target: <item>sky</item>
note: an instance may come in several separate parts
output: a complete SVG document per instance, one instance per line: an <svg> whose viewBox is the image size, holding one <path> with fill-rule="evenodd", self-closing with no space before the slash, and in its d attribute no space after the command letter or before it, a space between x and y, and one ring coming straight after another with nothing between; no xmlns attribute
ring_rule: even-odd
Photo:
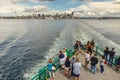
<svg viewBox="0 0 120 80"><path fill-rule="evenodd" d="M75 12L77 16L99 16L104 15L108 16L106 15L118 16L119 18L120 14L120 0L0 0L0 16L6 16L23 15L33 14L36 13L34 14L42 13L40 14L45 13L49 13L58 12L58 13L67 11L68 12Z"/></svg>

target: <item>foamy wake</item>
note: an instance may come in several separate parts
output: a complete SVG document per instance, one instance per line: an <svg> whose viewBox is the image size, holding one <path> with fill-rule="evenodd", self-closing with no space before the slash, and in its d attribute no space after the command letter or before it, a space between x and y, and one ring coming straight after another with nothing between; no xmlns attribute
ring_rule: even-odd
<svg viewBox="0 0 120 80"><path fill-rule="evenodd" d="M119 49L120 51L120 46L110 40L106 38L102 35L91 28L90 27L90 26L85 24L82 22L80 23L75 24L71 23L67 24L63 30L60 34L60 37L56 38L54 43L51 47L50 45L50 49L44 53L46 53L45 59L46 57L46 60L43 60L41 64L41 62L37 62L39 63L34 67L33 67L24 74L24 78L27 80L30 79L39 71L40 67L44 66L45 65L46 65L48 59L53 57L53 56L57 55L58 51L63 49L64 47L68 48L72 46L75 42L77 40L83 41L81 42L84 44L86 44L88 40L94 39L97 45L98 44L104 47L106 46L113 47L117 48L116 49L116 51L117 53Z"/></svg>
<svg viewBox="0 0 120 80"><path fill-rule="evenodd" d="M75 38L80 40L84 42L81 43L87 43L88 39L90 41L92 39L94 39L96 43L97 44L103 47L103 48L107 46L111 48L110 49L113 47L115 48L117 56L118 55L120 55L119 53L120 51L120 45L117 44L109 39L108 40L105 36L104 38L104 35L101 34L94 30L88 25L87 25L84 23L79 23L79 24L74 32L74 36Z"/></svg>
<svg viewBox="0 0 120 80"><path fill-rule="evenodd" d="M34 74L38 74L37 73L41 67L45 66L47 63L47 61L48 59L53 57L57 55L59 50L63 50L64 47L68 48L71 47L73 41L72 34L72 30L71 32L72 26L68 25L69 26L65 26L63 30L60 34L60 37L56 38L55 41L52 46L51 45L49 50L45 52L45 57L46 59L41 62L43 63L39 62L38 63L34 68L33 66L30 70L26 71L28 72L24 74L24 78L27 80L32 78L32 77L36 75Z"/></svg>

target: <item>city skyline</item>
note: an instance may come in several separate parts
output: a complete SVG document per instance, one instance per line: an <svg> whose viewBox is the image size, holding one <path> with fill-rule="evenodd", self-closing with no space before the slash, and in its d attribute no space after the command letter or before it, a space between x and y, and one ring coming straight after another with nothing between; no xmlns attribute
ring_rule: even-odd
<svg viewBox="0 0 120 80"><path fill-rule="evenodd" d="M120 16L120 0L7 0L9 1L0 0L0 16L10 16L21 15L25 15L41 13L50 13L50 14L54 12L58 13L65 12L77 12L77 15L80 16L101 16L103 15L108 16L106 15L115 16Z"/></svg>

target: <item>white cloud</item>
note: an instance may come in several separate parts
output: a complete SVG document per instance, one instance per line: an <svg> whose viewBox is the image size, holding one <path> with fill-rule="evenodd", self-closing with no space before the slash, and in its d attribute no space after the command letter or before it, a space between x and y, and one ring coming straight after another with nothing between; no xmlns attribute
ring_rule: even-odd
<svg viewBox="0 0 120 80"><path fill-rule="evenodd" d="M120 4L120 0L115 0L114 4Z"/></svg>
<svg viewBox="0 0 120 80"><path fill-rule="evenodd" d="M68 2L68 4L75 4L79 2L83 2L88 3L94 1L92 0L70 0L72 1Z"/></svg>
<svg viewBox="0 0 120 80"><path fill-rule="evenodd" d="M34 3L47 3L51 1L55 1L53 0L28 0L26 1L30 1Z"/></svg>
<svg viewBox="0 0 120 80"><path fill-rule="evenodd" d="M82 5L76 8L71 8L70 11L76 12L76 15L79 16L85 16L83 17L87 16L85 17L90 16L110 16L108 15L113 16L117 16L114 14L118 14L116 15L120 17L120 4L113 4L116 2L118 3L120 0L117 0L117 1L102 2L92 2L85 4L87 5Z"/></svg>
<svg viewBox="0 0 120 80"><path fill-rule="evenodd" d="M24 9L24 12L36 12L45 11L49 9L48 7L44 6L34 6L32 7L28 7Z"/></svg>
<svg viewBox="0 0 120 80"><path fill-rule="evenodd" d="M3 15L8 15L6 16L14 15L18 15L29 14L41 12L52 13L59 12L61 11L54 11L56 10L52 11L54 10L49 8L50 7L38 5L36 6L31 6L28 4L26 4L30 1L30 2L34 2L35 3L36 1L39 2L47 2L50 0L43 1L39 0L11 0L3 1L5 0L0 0L0 16ZM118 16L120 16L120 0L117 0L105 2L91 2L93 1L91 0L83 0L85 1L92 1L88 3L84 5L79 6L75 8L71 8L68 12L75 11L73 12L77 12L77 15L80 16L104 16L102 15L109 16L107 15L115 16L113 15ZM79 2L76 0L71 0L71 1L75 2ZM25 4L20 4L20 3L24 3Z"/></svg>
<svg viewBox="0 0 120 80"><path fill-rule="evenodd" d="M19 3L23 1L26 2L29 0L7 0L9 1L0 0L0 16L8 16L21 15L28 14L28 12L33 13L31 12L36 12L43 11L49 9L48 7L39 5L40 6L32 6L25 4L21 4Z"/></svg>
<svg viewBox="0 0 120 80"><path fill-rule="evenodd" d="M10 1L4 2L0 1L0 11L1 15L3 13L11 13L15 11L22 11L24 8L24 6L19 4L11 3Z"/></svg>

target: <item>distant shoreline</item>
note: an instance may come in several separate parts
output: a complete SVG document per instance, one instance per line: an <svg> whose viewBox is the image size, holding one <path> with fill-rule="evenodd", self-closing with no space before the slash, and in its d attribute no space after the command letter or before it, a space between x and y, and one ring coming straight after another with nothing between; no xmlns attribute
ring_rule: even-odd
<svg viewBox="0 0 120 80"><path fill-rule="evenodd" d="M67 17L63 18L59 17L41 17L27 16L17 16L15 17L0 17L0 19L97 19L101 20L114 19L120 19L120 17Z"/></svg>

